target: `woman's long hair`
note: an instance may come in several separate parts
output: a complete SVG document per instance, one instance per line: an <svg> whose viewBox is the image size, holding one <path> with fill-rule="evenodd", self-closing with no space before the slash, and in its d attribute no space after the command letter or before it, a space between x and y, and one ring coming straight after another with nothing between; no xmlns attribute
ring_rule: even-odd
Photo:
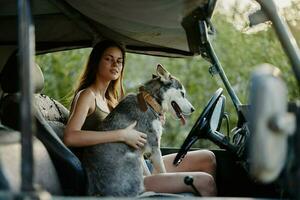
<svg viewBox="0 0 300 200"><path fill-rule="evenodd" d="M78 92L88 87L94 83L95 82L97 73L99 69L99 64L105 50L111 47L116 47L120 49L122 53L123 59L122 68L121 73L118 79L114 80L111 81L105 94L106 99L107 99L110 110L114 108L118 103L120 99L124 97L123 81L123 77L125 62L125 51L123 47L119 44L113 41L107 40L98 43L94 46L91 52L86 66L81 76L77 89L75 91L75 95L73 96L75 97ZM73 106L73 102L72 101L71 107Z"/></svg>

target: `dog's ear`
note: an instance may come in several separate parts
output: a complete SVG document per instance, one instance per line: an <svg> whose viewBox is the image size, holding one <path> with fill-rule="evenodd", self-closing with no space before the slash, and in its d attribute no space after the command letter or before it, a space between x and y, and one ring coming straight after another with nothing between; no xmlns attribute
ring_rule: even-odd
<svg viewBox="0 0 300 200"><path fill-rule="evenodd" d="M160 64L157 65L157 69L156 71L158 76L162 78L160 79L163 81L169 81L170 79L170 73Z"/></svg>
<svg viewBox="0 0 300 200"><path fill-rule="evenodd" d="M158 77L157 75L153 74L152 75L152 79L154 79Z"/></svg>

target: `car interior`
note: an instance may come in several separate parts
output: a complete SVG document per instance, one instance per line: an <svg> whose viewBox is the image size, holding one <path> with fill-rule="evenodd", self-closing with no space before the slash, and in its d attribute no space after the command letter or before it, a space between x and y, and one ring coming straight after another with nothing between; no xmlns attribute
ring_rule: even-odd
<svg viewBox="0 0 300 200"><path fill-rule="evenodd" d="M146 1L142 2L135 0L127 1L109 0L105 1L88 0L84 1L78 0L32 0L32 12L22 19L18 14L28 5L18 5L19 1L0 1L0 26L4 31L0 31L0 198L14 199L16 194L32 190L26 186L35 183L34 191L47 191L50 195L68 197L86 197L86 187L87 183L85 171L80 161L76 155L76 149L71 149L64 145L62 138L65 125L68 119L69 111L58 101L44 94L44 75L39 65L28 61L36 55L64 50L77 49L93 46L96 42L106 39L114 39L123 43L127 52L149 55L172 57L189 57L200 56L211 64L210 70L215 70L219 75L236 109L239 120L234 133L239 142L232 141L233 145L229 144L228 139L219 132L219 124L214 125L215 129L200 129L211 124L207 117L211 117L217 104L222 96L223 89L219 89L209 102L201 115L183 144L181 151L177 148L161 148L163 154L179 152L178 162L182 159L195 141L202 137L209 139L222 148L214 150L217 162L216 181L219 197L288 198L287 188L299 188L299 161L288 173L282 172L282 176L288 174L289 178L282 182L276 181L263 184L249 174L249 164L246 149L249 144L247 140L250 132L244 109L248 111L248 107L240 102L228 80L208 38L216 33L210 20L212 16L217 0L177 1ZM29 87L33 87L32 102L28 102L26 91ZM267 8L273 13L272 1L263 1L257 0L261 5L268 4ZM30 72L31 76L27 77L18 64L22 63ZM24 122L33 128L30 134L24 132ZM32 31L31 17L33 18L35 31L31 32L31 37L26 37L26 31ZM223 107L219 105L219 117L218 121L222 121L223 114ZM26 144L31 138L33 133L32 149L25 149L32 144ZM283 26L274 24L277 29L284 30ZM297 110L299 116L299 105L295 105L293 111ZM9 191L6 196L1 196L2 191ZM297 177L292 180L291 174ZM299 118L297 130L299 134ZM281 42L287 44L289 40ZM34 50L29 53L30 47ZM299 152L297 147L295 152Z"/></svg>
<svg viewBox="0 0 300 200"><path fill-rule="evenodd" d="M72 150L65 146L62 141L63 131L69 112L61 103L42 93L44 85L44 79L43 74L39 66L35 63L32 73L34 90L33 103L33 120L35 120L36 130L36 134L34 138L34 156L36 183L42 188L54 195L71 196L85 196L86 179L84 170L81 163ZM18 120L20 113L19 106L20 102L20 98L17 80L17 70L16 55L14 51L8 59L0 75L0 84L3 91L0 106L2 128L0 136L2 141L8 147L3 149L4 155L0 169L0 176L3 176L0 185L2 189L7 188L13 191L17 189L20 185L21 177L15 178L15 174L20 170L20 124ZM218 195L223 196L253 196L254 190L257 196L265 195L274 197L278 195L274 190L274 185L263 186L257 185L251 181L251 178L244 169L234 163L237 161L235 156L224 150L214 150L217 159L217 163L223 163L217 167L217 179ZM162 154L176 153L178 149L166 148L162 148ZM232 173L234 173L235 179L232 178ZM19 166L12 169L11 166Z"/></svg>

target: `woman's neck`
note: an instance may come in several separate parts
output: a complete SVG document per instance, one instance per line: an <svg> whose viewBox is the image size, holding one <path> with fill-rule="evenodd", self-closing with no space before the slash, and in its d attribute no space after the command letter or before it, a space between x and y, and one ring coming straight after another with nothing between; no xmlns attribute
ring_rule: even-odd
<svg viewBox="0 0 300 200"><path fill-rule="evenodd" d="M98 80L96 80L94 84L91 85L92 88L96 94L96 95L100 95L104 100L105 98L105 94L109 85L110 82Z"/></svg>

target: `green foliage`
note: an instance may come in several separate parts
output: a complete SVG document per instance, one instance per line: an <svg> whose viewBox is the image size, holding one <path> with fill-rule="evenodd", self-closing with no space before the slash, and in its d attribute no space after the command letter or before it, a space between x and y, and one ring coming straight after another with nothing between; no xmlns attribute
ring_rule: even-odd
<svg viewBox="0 0 300 200"><path fill-rule="evenodd" d="M75 88L80 72L87 61L90 49L79 49L81 50L65 51L59 52L46 54L38 56L36 56L36 62L41 66L44 76L45 80L45 84L44 88L43 93L47 94L55 99L59 100L61 103L67 107L69 107L69 102L72 97L73 93L73 89Z"/></svg>
<svg viewBox="0 0 300 200"><path fill-rule="evenodd" d="M222 15L216 13L212 22L217 30L217 35L213 39L213 45L228 78L243 105L248 103L248 90L251 73L258 64L268 62L280 68L282 72L282 76L289 89L288 94L290 100L299 99L300 93L289 62L282 49L272 29L268 29L254 34L248 34L242 33L234 28ZM180 146L189 131L213 93L220 87L224 87L222 82L216 74L213 78L208 71L210 64L204 60L199 56L192 58L168 58L131 54L127 54L125 72L125 85L127 92L136 92L139 85L149 79L155 71L156 63L160 63L164 66L174 75L179 78L186 88L187 92L187 96L196 109L195 113L188 117L188 122L186 126L181 126L179 121L175 119L171 116L167 116L167 121L162 141L162 146ZM85 64L91 49L76 50L61 52L37 56L37 61L41 66L44 72L46 81L44 93L52 97L61 101L64 105L68 106L68 98L72 92L78 78L80 72ZM226 112L230 113L231 122L229 127L233 128L236 124L237 118L233 105L226 91L223 91L227 98L226 105ZM204 140L199 140L194 147L210 148L215 147L211 142Z"/></svg>

